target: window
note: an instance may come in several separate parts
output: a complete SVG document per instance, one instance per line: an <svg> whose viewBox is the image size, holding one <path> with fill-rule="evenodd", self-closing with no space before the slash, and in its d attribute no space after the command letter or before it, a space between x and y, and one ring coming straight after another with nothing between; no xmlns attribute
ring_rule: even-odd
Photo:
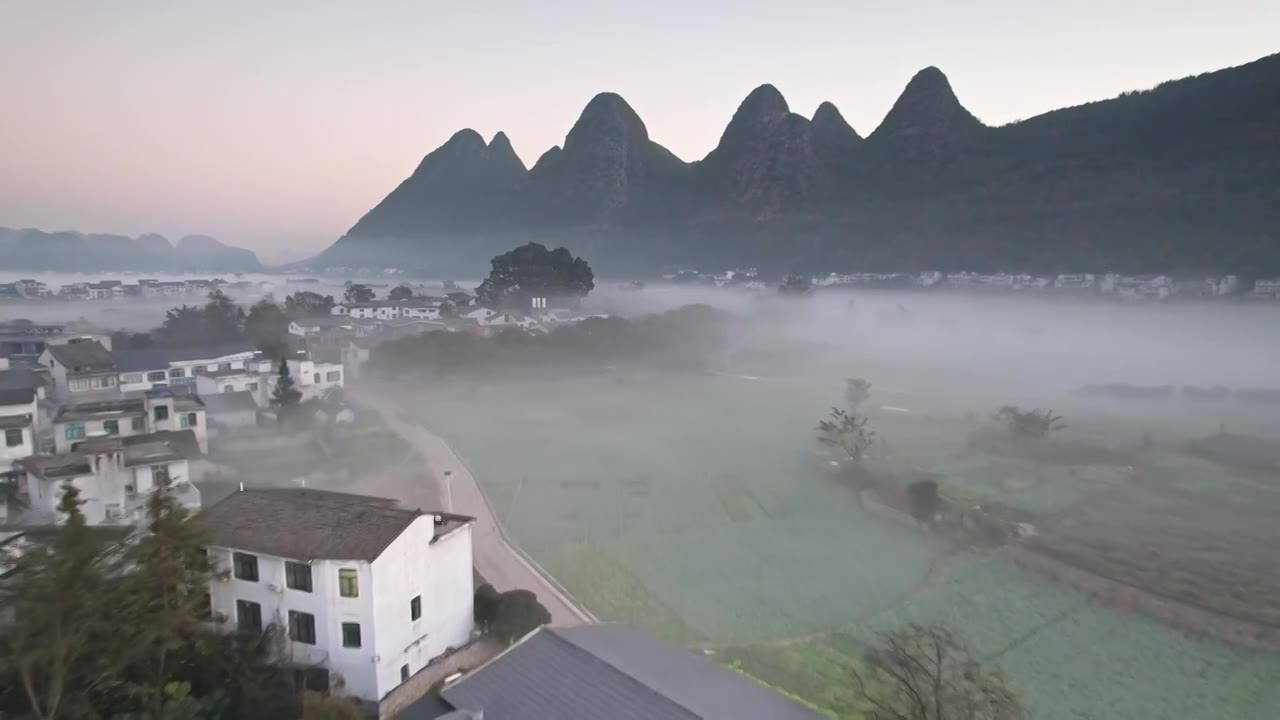
<svg viewBox="0 0 1280 720"><path fill-rule="evenodd" d="M286 561L285 565L286 581L286 586L291 589L307 592L313 592L311 567L305 564Z"/></svg>
<svg viewBox="0 0 1280 720"><path fill-rule="evenodd" d="M231 385L224 385L222 388L222 392L225 393L230 393L234 391L234 387Z"/></svg>
<svg viewBox="0 0 1280 720"><path fill-rule="evenodd" d="M121 375L121 383L135 384L143 382L143 375L140 373L130 373Z"/></svg>
<svg viewBox="0 0 1280 720"><path fill-rule="evenodd" d="M339 584L340 596L352 598L358 597L358 577L356 569L339 569Z"/></svg>
<svg viewBox="0 0 1280 720"><path fill-rule="evenodd" d="M168 378L184 378L186 375L184 368L173 368L168 371Z"/></svg>
<svg viewBox="0 0 1280 720"><path fill-rule="evenodd" d="M326 376L326 380L329 382L336 382L341 380L341 371L329 371Z"/></svg>
<svg viewBox="0 0 1280 720"><path fill-rule="evenodd" d="M24 431L20 429L7 429L5 432L5 441L7 447L17 447L24 444Z"/></svg>
<svg viewBox="0 0 1280 720"><path fill-rule="evenodd" d="M320 373L315 373L313 377L313 381L315 385L321 383L321 377Z"/></svg>
<svg viewBox="0 0 1280 720"><path fill-rule="evenodd" d="M258 603L242 600L236 600L237 624L238 629L243 632L262 633L262 626L261 607Z"/></svg>
<svg viewBox="0 0 1280 720"><path fill-rule="evenodd" d="M342 625L342 643L343 647L354 648L361 648L361 629L359 623L345 622Z"/></svg>
<svg viewBox="0 0 1280 720"><path fill-rule="evenodd" d="M238 579L255 582L259 580L258 565L258 561L257 556L245 553L233 552L233 575Z"/></svg>
<svg viewBox="0 0 1280 720"><path fill-rule="evenodd" d="M198 426L198 420L197 413L193 412L180 414L180 426L183 428L192 428Z"/></svg>
<svg viewBox="0 0 1280 720"><path fill-rule="evenodd" d="M65 439L70 440L81 439L85 437L85 427L83 423L68 423L65 427Z"/></svg>
<svg viewBox="0 0 1280 720"><path fill-rule="evenodd" d="M409 664L401 665L400 674L401 682L405 682L410 678Z"/></svg>
<svg viewBox="0 0 1280 720"><path fill-rule="evenodd" d="M71 392L85 391L91 389L90 379L84 378L78 378L76 379L70 379L68 383L68 387Z"/></svg>
<svg viewBox="0 0 1280 720"><path fill-rule="evenodd" d="M135 432L145 432L145 417L134 417L131 421L131 429Z"/></svg>
<svg viewBox="0 0 1280 720"><path fill-rule="evenodd" d="M163 383L166 379L167 376L165 371L155 371L147 373L146 378L147 382L154 383Z"/></svg>
<svg viewBox="0 0 1280 720"><path fill-rule="evenodd" d="M114 435L119 433L119 423L115 420L105 420L103 423L103 431L108 434Z"/></svg>
<svg viewBox="0 0 1280 720"><path fill-rule="evenodd" d="M315 625L315 619L313 614L294 611L288 611L288 638L293 641L312 645L316 644Z"/></svg>
<svg viewBox="0 0 1280 720"><path fill-rule="evenodd" d="M166 483L171 481L170 466L166 464L161 464L153 466L153 478L156 483Z"/></svg>
<svg viewBox="0 0 1280 720"><path fill-rule="evenodd" d="M157 422L169 420L169 407L166 405L159 405L154 408L154 418Z"/></svg>
<svg viewBox="0 0 1280 720"><path fill-rule="evenodd" d="M256 383L251 383L246 386L246 390L252 392L256 392L259 388L258 383L254 382Z"/></svg>
<svg viewBox="0 0 1280 720"><path fill-rule="evenodd" d="M217 368L221 371L228 371L232 369L232 364L228 362L224 363L220 363Z"/></svg>
<svg viewBox="0 0 1280 720"><path fill-rule="evenodd" d="M421 616L421 595L411 598L410 607L411 620L418 620Z"/></svg>
<svg viewBox="0 0 1280 720"><path fill-rule="evenodd" d="M117 379L113 376L105 376L94 379L94 385L95 387L104 389L114 387Z"/></svg>

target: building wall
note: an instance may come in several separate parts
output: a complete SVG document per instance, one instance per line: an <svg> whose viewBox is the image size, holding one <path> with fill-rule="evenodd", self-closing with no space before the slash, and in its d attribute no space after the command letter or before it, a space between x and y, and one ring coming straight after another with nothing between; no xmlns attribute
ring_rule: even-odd
<svg viewBox="0 0 1280 720"><path fill-rule="evenodd" d="M345 386L345 373L341 364L329 363L319 363L309 360L301 361L289 361L289 368L296 387L302 394L304 400L321 396L332 388ZM330 373L336 373L336 378L330 380Z"/></svg>
<svg viewBox="0 0 1280 720"><path fill-rule="evenodd" d="M259 407L265 407L269 402L271 391L276 381L276 376L271 373L250 373L246 374L219 378L199 376L197 380L197 393L202 396L212 395L226 392L225 388L229 386L235 391L243 391L251 393Z"/></svg>
<svg viewBox="0 0 1280 720"><path fill-rule="evenodd" d="M417 520L373 562L374 615L377 639L377 681L380 699L401 684L401 668L407 665L411 677L450 648L460 648L469 643L474 626L473 606L474 598L471 537L471 526L465 526L431 544L435 529L432 517L428 514ZM410 602L416 596L421 596L421 618L411 620Z"/></svg>
<svg viewBox="0 0 1280 720"><path fill-rule="evenodd" d="M19 429L22 435L22 442L18 445L10 447L7 442L7 432L0 431L0 465L7 470L9 465L12 461L22 459L36 454L35 440L35 430L39 422L38 400L33 397L33 401L27 404L9 405L0 406L0 415L5 417L29 415L31 420L27 427Z"/></svg>
<svg viewBox="0 0 1280 720"><path fill-rule="evenodd" d="M71 452L72 446L76 443L92 437L101 437L107 435L104 425L108 421L114 420L118 426L118 431L114 436L125 437L146 433L147 424L144 419L142 430L133 430L133 419L142 417L142 413L123 413L114 417L70 422L58 422L54 424L54 432L55 454L62 454ZM83 438L68 439L67 434L67 425L83 425L85 430Z"/></svg>
<svg viewBox="0 0 1280 720"><path fill-rule="evenodd" d="M285 641L287 660L306 665L322 665L341 678L344 694L372 701L378 700L374 660L376 656L373 615L373 588L370 564L365 562L319 560L311 562L313 591L309 593L288 588L286 584L284 558L258 554L259 581L253 582L237 579L232 574L232 549L210 548L211 557L219 569L226 571L226 579L212 581L211 588L213 611L225 617L225 627L230 630L236 627L236 600L247 600L261 604L264 627L274 621L287 628L288 611L306 612L315 616L316 645ZM339 595L338 570L357 569L359 598L346 598ZM355 622L361 625L361 648L342 647L342 626L343 622Z"/></svg>

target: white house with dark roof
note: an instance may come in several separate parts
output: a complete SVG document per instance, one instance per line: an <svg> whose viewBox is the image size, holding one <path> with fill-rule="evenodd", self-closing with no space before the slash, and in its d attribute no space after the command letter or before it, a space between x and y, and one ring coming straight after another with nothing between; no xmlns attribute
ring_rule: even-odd
<svg viewBox="0 0 1280 720"><path fill-rule="evenodd" d="M200 457L200 449L192 432L163 432L126 437L103 437L82 441L71 451L63 454L32 456L21 462L26 479L21 484L21 498L25 507L22 523L30 525L55 524L65 520L57 510L64 484L69 482L80 491L83 502L81 510L90 525L138 525L144 520L146 500L162 480L168 479L175 496L183 506L194 510L200 507L200 493L192 482L190 461Z"/></svg>
<svg viewBox="0 0 1280 720"><path fill-rule="evenodd" d="M39 405L36 391L29 389L0 389L0 432L3 436L3 441L0 445L0 471L6 470L12 462L36 454L37 450L37 430L39 419Z"/></svg>
<svg viewBox="0 0 1280 720"><path fill-rule="evenodd" d="M109 349L95 339L81 338L72 338L63 344L47 344L37 363L49 370L52 394L59 399L77 396L110 394L117 392L118 371L115 359Z"/></svg>
<svg viewBox="0 0 1280 720"><path fill-rule="evenodd" d="M226 574L211 584L212 609L227 629L257 634L274 622L287 631L285 657L277 659L294 667L327 669L330 687L347 695L375 703L436 658L471 641L474 625L471 529L475 518L451 514L399 508L393 500L304 489L248 489L233 493L201 514L210 535L210 557Z"/></svg>
<svg viewBox="0 0 1280 720"><path fill-rule="evenodd" d="M207 410L202 400L196 395L173 392L165 388L159 388L138 396L70 402L62 406L53 419L54 451L58 453L70 452L78 442L105 437L128 437L164 431L191 430L201 451L207 453Z"/></svg>
<svg viewBox="0 0 1280 720"><path fill-rule="evenodd" d="M132 350L118 350L114 353L120 375L120 389L125 392L144 391L163 386L196 385L198 376L205 374L243 372L258 351L251 345L246 343L185 348L147 348Z"/></svg>

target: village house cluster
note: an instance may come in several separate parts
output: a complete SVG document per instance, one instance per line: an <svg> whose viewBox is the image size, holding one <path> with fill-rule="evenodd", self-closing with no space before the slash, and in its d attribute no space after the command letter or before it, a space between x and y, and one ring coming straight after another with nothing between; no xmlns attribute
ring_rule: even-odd
<svg viewBox="0 0 1280 720"><path fill-rule="evenodd" d="M988 274L969 272L944 273L933 271L921 273L833 273L812 278L815 287L850 287L896 289L917 288L921 289L940 288L970 291L1052 292L1111 297L1123 300L1167 300L1177 297L1219 298L1232 297L1274 301L1280 299L1280 279L1259 279L1248 285L1235 275L1186 277L1151 274L1141 275L1070 273L1049 276L1004 273Z"/></svg>
<svg viewBox="0 0 1280 720"><path fill-rule="evenodd" d="M55 289L43 282L30 279L23 279L8 283L0 283L0 301L49 300L121 300L129 298L202 298L216 288L229 294L242 295L264 295L274 291L274 282L228 281L221 278L204 279L198 278L168 281L140 278L133 282L113 279L67 283Z"/></svg>

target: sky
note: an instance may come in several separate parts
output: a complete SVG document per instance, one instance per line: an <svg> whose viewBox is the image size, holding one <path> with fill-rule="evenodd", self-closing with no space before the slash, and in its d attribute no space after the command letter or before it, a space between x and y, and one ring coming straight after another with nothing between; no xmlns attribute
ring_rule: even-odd
<svg viewBox="0 0 1280 720"><path fill-rule="evenodd" d="M821 101L832 100L861 135L872 132L915 71L932 64L945 71L963 105L988 124L1000 124L1280 52L1280 3L1273 0L1076 0L1072 2L788 0L650 0L642 3L583 0L465 3L424 0L383 2L130 0L13 0L0 7L0 226L119 233L206 234L265 253L317 251L335 240L453 133L468 126L487 137L504 130L527 165L562 140L586 103L599 91L618 92L637 110L653 138L687 161L701 158L714 146L734 110L751 89L767 81L778 87L794 111L810 117Z"/></svg>

